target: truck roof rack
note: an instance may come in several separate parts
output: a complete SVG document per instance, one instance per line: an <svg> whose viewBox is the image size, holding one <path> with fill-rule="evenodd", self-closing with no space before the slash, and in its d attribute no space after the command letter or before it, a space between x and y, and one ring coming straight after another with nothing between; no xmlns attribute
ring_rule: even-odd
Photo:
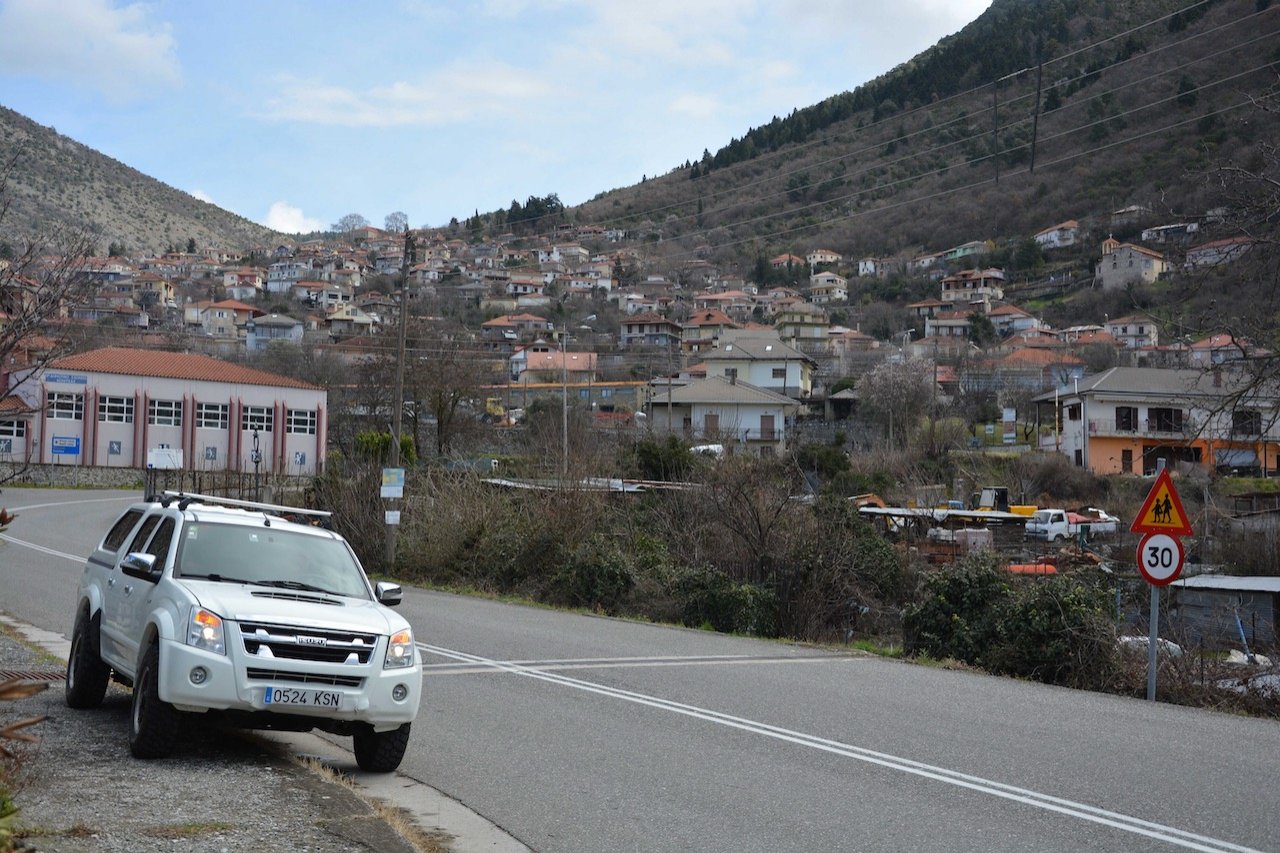
<svg viewBox="0 0 1280 853"><path fill-rule="evenodd" d="M166 507L176 499L179 503L179 509L185 510L189 504L196 503L261 511L265 514L279 516L304 516L327 520L331 518L333 512L259 502L180 491L166 490L154 498Z"/></svg>

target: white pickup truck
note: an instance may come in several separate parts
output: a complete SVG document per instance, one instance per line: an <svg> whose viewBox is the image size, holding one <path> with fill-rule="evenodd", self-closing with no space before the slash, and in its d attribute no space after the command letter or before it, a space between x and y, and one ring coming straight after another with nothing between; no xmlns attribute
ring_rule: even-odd
<svg viewBox="0 0 1280 853"><path fill-rule="evenodd" d="M328 513L199 495L166 493L130 506L116 521L87 561L79 586L64 695L71 708L92 708L102 703L110 677L133 688L129 747L136 758L157 758L169 754L178 743L187 714L216 715L236 726L304 731L314 728L352 737L356 763L367 772L391 772L400 765L420 703L422 671L410 624L388 607L401 601L401 587L390 583L371 584L346 539L313 523L327 519Z"/></svg>
<svg viewBox="0 0 1280 853"><path fill-rule="evenodd" d="M1060 541L1076 538L1083 533L1088 538L1115 533L1118 529L1119 520L1103 510L1091 507L1075 511L1060 509L1039 509L1031 515L1025 525L1024 536L1049 542Z"/></svg>

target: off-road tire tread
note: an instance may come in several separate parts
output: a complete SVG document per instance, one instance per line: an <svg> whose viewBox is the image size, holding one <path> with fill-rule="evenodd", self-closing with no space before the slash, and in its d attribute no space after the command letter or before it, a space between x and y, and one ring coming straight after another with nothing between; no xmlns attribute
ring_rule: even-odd
<svg viewBox="0 0 1280 853"><path fill-rule="evenodd" d="M394 730L383 732L375 732L370 729L353 735L353 750L358 766L365 772L387 773L395 771L399 767L406 750L410 734L411 724L406 723Z"/></svg>
<svg viewBox="0 0 1280 853"><path fill-rule="evenodd" d="M130 751L134 757L142 759L162 758L172 754L179 730L180 712L161 700L158 693L159 650L157 645L152 644L144 656L134 681L134 693L130 713Z"/></svg>
<svg viewBox="0 0 1280 853"><path fill-rule="evenodd" d="M101 660L99 642L100 638L97 620L90 620L87 611L82 611L77 618L73 632L65 680L65 701L68 706L75 709L90 709L99 707L104 699L110 678L111 668Z"/></svg>

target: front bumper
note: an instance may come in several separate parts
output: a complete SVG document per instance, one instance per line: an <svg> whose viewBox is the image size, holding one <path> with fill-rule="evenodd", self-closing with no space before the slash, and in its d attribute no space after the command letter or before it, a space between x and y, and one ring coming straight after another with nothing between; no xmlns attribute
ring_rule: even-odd
<svg viewBox="0 0 1280 853"><path fill-rule="evenodd" d="M367 723L381 731L415 720L421 700L422 676L420 658L409 668L383 669L381 648L367 665L355 666L294 660L263 661L242 652L240 644L228 641L228 654L222 655L167 639L160 646L160 698L185 712L220 710ZM267 687L305 688L337 691L342 695L340 708L268 705L264 700ZM392 693L403 684L405 695L397 700ZM205 671L202 681L192 677L197 668Z"/></svg>

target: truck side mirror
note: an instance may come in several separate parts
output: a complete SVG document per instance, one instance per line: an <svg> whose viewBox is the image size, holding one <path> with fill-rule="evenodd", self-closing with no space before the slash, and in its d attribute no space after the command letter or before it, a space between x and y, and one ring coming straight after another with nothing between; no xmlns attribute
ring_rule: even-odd
<svg viewBox="0 0 1280 853"><path fill-rule="evenodd" d="M130 552L121 563L121 569L124 574L143 580L154 582L159 578L159 572L155 567L156 559L154 555L141 552Z"/></svg>
<svg viewBox="0 0 1280 853"><path fill-rule="evenodd" d="M375 587L375 596L378 601L386 606L395 606L401 603L402 597L402 587L398 584L387 582L378 582Z"/></svg>

